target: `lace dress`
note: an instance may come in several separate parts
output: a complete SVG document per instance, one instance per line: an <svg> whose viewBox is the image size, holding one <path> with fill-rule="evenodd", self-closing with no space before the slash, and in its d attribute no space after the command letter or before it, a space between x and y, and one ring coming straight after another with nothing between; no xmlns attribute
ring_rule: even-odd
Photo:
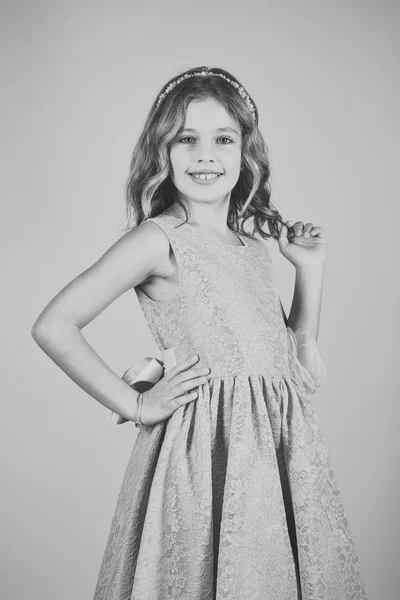
<svg viewBox="0 0 400 600"><path fill-rule="evenodd" d="M180 289L174 298L165 302L152 301L139 287L135 290L151 332L161 351L173 346L178 362L183 355L199 354L198 366L210 366L207 383L200 385L197 399L177 409L167 421L139 429L124 476L95 589L95 600L367 600L365 585L326 444L310 398L316 385L298 360L293 332L285 327L269 249L263 241L240 236L243 246L226 245L204 236L176 217L165 214L150 219L167 234L178 264Z"/></svg>

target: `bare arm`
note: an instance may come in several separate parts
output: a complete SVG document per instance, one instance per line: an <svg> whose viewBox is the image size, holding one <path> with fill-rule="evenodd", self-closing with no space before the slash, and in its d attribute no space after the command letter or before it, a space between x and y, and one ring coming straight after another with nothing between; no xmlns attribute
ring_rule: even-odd
<svg viewBox="0 0 400 600"><path fill-rule="evenodd" d="M140 225L122 237L101 256L99 260L73 280L55 296L39 315L32 328L31 335L42 350L80 387L104 406L129 420L137 420L137 393L132 388L110 369L84 337L81 330L94 319L122 294L147 280L152 275L161 275L169 255L169 242L166 236L156 224L149 222Z"/></svg>
<svg viewBox="0 0 400 600"><path fill-rule="evenodd" d="M297 347L296 354L298 360L311 377L316 387L320 387L325 380L326 368L316 343L319 329L323 287L324 267L319 268L296 268L296 274L295 287L290 315L287 319L281 302L282 315L286 326L292 330L296 339L295 343Z"/></svg>
<svg viewBox="0 0 400 600"><path fill-rule="evenodd" d="M296 354L298 361L308 373L317 387L323 384L326 369L316 343L318 338L325 267L327 256L327 249L326 242L323 236L323 228L309 223L305 225L301 222L287 221L281 228L278 241L281 253L295 266L296 272L293 298L289 317L286 318L282 306L282 311L290 340L296 347ZM303 379L303 374L299 368L299 377Z"/></svg>
<svg viewBox="0 0 400 600"><path fill-rule="evenodd" d="M324 275L324 266L314 265L296 268L295 284L292 304L289 316L286 324L295 332L299 330L311 332L316 341L318 338L321 310Z"/></svg>

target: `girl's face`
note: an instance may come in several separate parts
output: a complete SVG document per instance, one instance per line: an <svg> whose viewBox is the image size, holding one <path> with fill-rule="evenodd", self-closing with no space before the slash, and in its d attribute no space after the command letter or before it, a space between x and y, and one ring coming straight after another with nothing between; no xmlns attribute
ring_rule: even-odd
<svg viewBox="0 0 400 600"><path fill-rule="evenodd" d="M172 143L170 151L171 177L177 189L189 202L203 202L212 203L225 200L229 202L231 191L236 184L240 176L242 135L239 123L231 117L223 107L212 98L199 101L193 101L188 105L184 127Z"/></svg>

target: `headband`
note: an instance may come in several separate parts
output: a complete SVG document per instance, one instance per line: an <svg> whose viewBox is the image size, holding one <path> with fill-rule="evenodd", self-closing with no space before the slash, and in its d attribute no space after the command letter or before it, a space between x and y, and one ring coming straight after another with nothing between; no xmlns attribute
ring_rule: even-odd
<svg viewBox="0 0 400 600"><path fill-rule="evenodd" d="M187 73L176 80L172 81L167 87L164 92L159 95L155 108L157 109L160 103L173 88L181 82L190 77L197 76L216 76L220 77L224 79L237 89L239 95L243 98L251 113L252 114L253 122L256 123L256 111L254 106L249 96L243 87L238 83L230 79L221 73L216 73L208 71L199 71L201 72Z"/></svg>

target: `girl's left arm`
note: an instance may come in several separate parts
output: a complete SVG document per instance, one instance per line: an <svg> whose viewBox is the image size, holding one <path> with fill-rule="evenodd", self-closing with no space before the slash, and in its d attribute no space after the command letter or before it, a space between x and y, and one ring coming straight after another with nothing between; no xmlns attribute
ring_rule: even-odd
<svg viewBox="0 0 400 600"><path fill-rule="evenodd" d="M286 326L293 332L292 338L297 347L297 357L302 366L308 371L317 386L321 385L325 376L325 366L319 353L316 343L318 338L325 268L327 257L327 248L326 241L323 237L323 228L309 223L305 225L301 222L288 221L282 224L278 240L280 252L294 265L296 272L293 300L289 316L285 321Z"/></svg>
<svg viewBox="0 0 400 600"><path fill-rule="evenodd" d="M317 342L318 337L320 320L325 266L309 265L311 266L300 266L296 267L295 283L294 292L290 313L287 322L287 326L291 328L294 332L299 331L308 331L314 338Z"/></svg>

